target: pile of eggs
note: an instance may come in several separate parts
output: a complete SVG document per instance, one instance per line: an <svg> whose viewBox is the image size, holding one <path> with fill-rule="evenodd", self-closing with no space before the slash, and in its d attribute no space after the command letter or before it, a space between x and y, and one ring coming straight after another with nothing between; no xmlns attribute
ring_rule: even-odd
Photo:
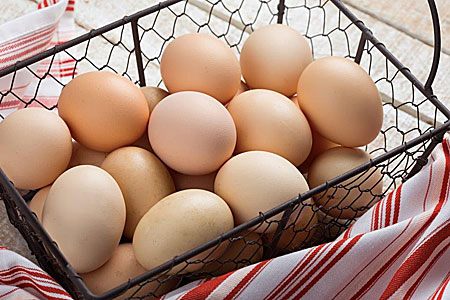
<svg viewBox="0 0 450 300"><path fill-rule="evenodd" d="M381 130L383 113L380 95L369 75L351 60L339 57L329 57L313 60L308 41L291 27L275 24L256 30L244 43L239 60L227 45L213 36L196 33L184 35L169 43L161 58L161 75L167 91L154 87L139 88L126 78L110 72L93 72L80 75L67 84L60 95L57 114L40 108L27 108L11 114L0 125L0 166L18 189L39 190L29 205L67 259L94 293L101 293L212 239L291 199L369 160L369 154L359 148L373 141ZM279 247L305 242L312 234L301 234L319 222L311 204L319 206L324 213L336 218L353 218L360 215L371 205L373 195L382 192L382 174L375 169L363 178L351 178L344 183L358 188L347 190L327 191L310 200L311 206L304 209L293 227L281 235ZM241 260L252 254L249 263L262 259L262 250L256 243L242 251L244 240L229 246L226 254L216 251L221 260ZM274 223L258 227L246 235L246 240L271 240L277 227ZM181 264L170 269L170 274L196 271L202 264ZM159 292L169 291L173 283L169 282ZM149 285L138 293L145 294L155 286ZM221 271L230 271L225 263Z"/></svg>

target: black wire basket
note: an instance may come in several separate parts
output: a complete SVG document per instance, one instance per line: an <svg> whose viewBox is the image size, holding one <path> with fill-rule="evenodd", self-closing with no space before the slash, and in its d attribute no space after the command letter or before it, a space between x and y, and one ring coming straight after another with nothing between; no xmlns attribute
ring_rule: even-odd
<svg viewBox="0 0 450 300"><path fill-rule="evenodd" d="M415 174L425 165L431 152L441 141L450 124L450 112L434 95L431 87L438 68L441 46L439 19L434 1L428 0L434 27L434 55L428 79L424 85L404 66L340 0L311 1L301 0L168 0L95 30L0 71L0 78L13 75L12 88L17 71L27 71L40 80L50 78L62 85L50 72L53 60L44 75L35 74L30 65L63 52L74 59L79 73L96 70L109 70L127 77L140 86L162 85L158 67L163 49L174 38L188 32L207 32L223 40L238 54L244 41L253 30L269 23L285 23L299 31L309 40L315 58L333 55L344 56L360 64L373 78L382 96L385 119L380 135L365 149L374 157L370 161L270 210L206 243L179 256L101 295L93 295L64 257L28 207L26 201L32 197L32 192L23 197L4 174L0 170L0 195L6 206L10 221L20 231L40 265L76 299L111 299L127 292L128 297L135 299L158 297L167 290L167 286L175 287L195 279L216 276L258 261L333 240L357 219L365 211L390 191ZM328 198L340 192L347 206L325 206L317 204L320 197L324 197L325 190ZM13 95L27 107L35 101L39 91L39 83L33 99L21 99L12 89L0 92L0 103L7 96ZM368 187L363 185L374 171L381 172L383 178L375 184L383 184L382 193L375 191L375 185ZM372 199L366 207L353 208L353 203L363 196ZM351 211L353 215L343 220L340 213L327 214L331 209ZM100 46L109 50L100 57L91 50ZM187 273L182 271L193 264L197 264L195 272ZM263 234L271 226L277 226L274 234ZM178 263L177 272L170 272ZM55 106L45 108L52 110Z"/></svg>

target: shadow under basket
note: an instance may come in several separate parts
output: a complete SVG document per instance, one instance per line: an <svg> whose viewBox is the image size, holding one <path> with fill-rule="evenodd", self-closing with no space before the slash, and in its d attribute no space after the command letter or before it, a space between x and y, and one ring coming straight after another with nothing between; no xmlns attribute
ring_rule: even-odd
<svg viewBox="0 0 450 300"><path fill-rule="evenodd" d="M433 94L431 87L437 72L441 47L439 20L434 1L428 0L434 27L434 56L425 85L415 77L340 0L319 1L287 0L203 0L169 0L121 19L0 71L0 78L10 78L13 88L16 72L27 72L40 80L54 80L55 84L64 85L50 74L53 58L59 53L65 53L75 60L78 73L99 70L108 70L125 76L140 86L163 85L158 69L162 51L174 37L191 32L202 32L211 34L225 41L238 56L243 43L253 30L271 23L284 23L296 29L309 40L315 59L331 55L343 56L360 64L372 77L382 96L385 119L381 132L375 140L365 148L374 157L370 161L270 210L206 243L179 256L101 295L93 295L70 265L25 203L33 194L22 196L5 175L0 171L0 195L6 206L10 221L22 234L42 268L58 281L76 299L110 299L126 293L135 300L159 296L167 290L199 278L216 276L258 261L333 240L355 221L358 217L390 191L415 174L425 165L431 152L441 141L450 124L450 112ZM33 99L21 99L12 89L0 92L0 103L7 97L14 97L26 106L35 105L39 89L38 83ZM30 66L50 57L48 71L38 75ZM364 184L374 171L381 173L381 179L371 186ZM352 207L361 196L369 199L367 207ZM334 206L327 205L327 199L339 196L340 202ZM256 228L263 233L275 226L276 231L269 234L255 233ZM182 272L188 267L197 271L189 273ZM102 48L102 56L92 50ZM176 272L172 267L181 263ZM51 110L57 107L44 107ZM345 210L346 218L341 217Z"/></svg>

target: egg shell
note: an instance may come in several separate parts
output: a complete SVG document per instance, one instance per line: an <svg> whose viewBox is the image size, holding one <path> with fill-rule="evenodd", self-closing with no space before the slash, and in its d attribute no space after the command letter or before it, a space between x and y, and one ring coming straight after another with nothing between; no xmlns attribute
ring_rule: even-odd
<svg viewBox="0 0 450 300"><path fill-rule="evenodd" d="M233 241L228 240L222 243L225 245L221 247L220 253L216 259L207 264L199 271L201 274L208 273L208 275L217 276L227 273L261 261L263 256L263 248L260 234L252 232L245 232L231 239Z"/></svg>
<svg viewBox="0 0 450 300"><path fill-rule="evenodd" d="M196 189L189 189L171 194L156 204L146 213L137 226L133 239L133 247L138 262L147 269L151 269L215 238L221 234L233 228L233 216L227 204L218 196L208 191ZM168 274L192 272L202 267L201 263L188 265L181 263L170 270ZM214 253L208 256L212 250L207 250L191 259L193 261L206 257L210 259L214 257Z"/></svg>
<svg viewBox="0 0 450 300"><path fill-rule="evenodd" d="M314 196L315 201L319 207L326 213L333 217L348 219L360 216L378 201L383 191L382 175L380 170L374 167L363 174L356 175L340 184L345 187L338 188L330 187L327 191ZM315 159L311 165L308 175L308 182L311 188L315 188L321 184L365 163L370 160L370 155L363 150L357 148L335 147L324 152Z"/></svg>
<svg viewBox="0 0 450 300"><path fill-rule="evenodd" d="M156 105L163 99L169 95L169 93L161 88L149 86L145 86L147 87L141 87L141 90L143 93L147 102L149 109L149 110L150 115Z"/></svg>
<svg viewBox="0 0 450 300"><path fill-rule="evenodd" d="M182 174L172 170L170 172L175 183L175 187L177 191L189 189L201 189L209 191L214 192L214 182L217 172L210 173L210 174L195 176Z"/></svg>
<svg viewBox="0 0 450 300"><path fill-rule="evenodd" d="M204 175L216 171L233 153L236 142L236 129L232 117L224 106L208 95L197 92L188 91L173 94L165 98L156 106L151 115L148 129L151 146L160 159L173 170L188 175Z"/></svg>
<svg viewBox="0 0 450 300"><path fill-rule="evenodd" d="M313 206L301 205L299 208L292 212L284 229L280 234L281 234L277 244L277 248L285 252L291 252L303 248L313 238L318 226L318 214L313 210ZM263 239L267 245L275 239L275 232L264 234ZM313 200L309 199L302 203L313 205Z"/></svg>
<svg viewBox="0 0 450 300"><path fill-rule="evenodd" d="M301 165L299 168L301 171L307 173L309 169L311 164L317 156L318 156L325 151L332 148L339 146L339 145L323 137L313 128L311 128L312 136L312 147L310 153L307 158Z"/></svg>
<svg viewBox="0 0 450 300"><path fill-rule="evenodd" d="M248 91L241 94L232 100L227 108L233 118L237 131L237 140L235 153L240 153L255 150L267 151L280 155L287 159L296 166L300 165L308 156L310 152L312 144L312 140L311 131L307 120L303 114L290 99L276 92L258 89Z"/></svg>
<svg viewBox="0 0 450 300"><path fill-rule="evenodd" d="M123 235L131 239L138 222L147 211L160 200L175 191L175 187L169 172L163 164L155 155L144 149L136 147L122 147L110 153L105 160L101 167L109 173L118 183L124 197L126 208L126 221Z"/></svg>
<svg viewBox="0 0 450 300"><path fill-rule="evenodd" d="M136 141L131 145L134 146L139 147L143 149L144 149L153 153L154 152L150 144L149 138L148 135L148 131L146 130L142 136Z"/></svg>
<svg viewBox="0 0 450 300"><path fill-rule="evenodd" d="M27 190L37 189L51 184L67 167L72 153L72 140L69 129L63 120L54 113L43 108L26 108L14 112L5 118L0 124L0 167L17 188Z"/></svg>
<svg viewBox="0 0 450 300"><path fill-rule="evenodd" d="M155 106L164 98L170 94L161 88L148 86L149 87L142 87L141 90L143 92L149 108L149 113L151 114ZM153 152L149 141L148 134L148 125L143 135L136 141L131 146L136 146L147 150Z"/></svg>
<svg viewBox="0 0 450 300"><path fill-rule="evenodd" d="M51 187L50 185L41 189L36 193L32 199L29 204L30 210L35 213L39 221L42 222L42 211L49 192Z"/></svg>
<svg viewBox="0 0 450 300"><path fill-rule="evenodd" d="M126 243L124 244L120 244L114 251L111 258L102 266L92 272L81 274L82 279L91 292L98 295L106 292L146 272L146 271L136 260L131 243ZM178 280L165 277L145 284L139 290L139 286L131 288L125 293L114 299L126 299L131 296L136 297L141 297L151 293L154 295L146 298L147 299L156 299L153 296L159 297L169 292L176 287Z"/></svg>
<svg viewBox="0 0 450 300"><path fill-rule="evenodd" d="M298 83L297 91L300 106L313 127L325 138L340 145L351 147L358 147L368 144L375 139L381 129L383 121L383 109L380 95L370 76L359 65L348 59L340 57L327 57L316 60L305 69Z"/></svg>
<svg viewBox="0 0 450 300"><path fill-rule="evenodd" d="M231 49L225 43L213 36L207 34L197 33L191 33L179 37L169 43L162 55L160 68L163 81L168 90L171 94L182 91L196 91L208 94L224 104L228 102L236 93L239 87L241 76L239 61Z"/></svg>
<svg viewBox="0 0 450 300"><path fill-rule="evenodd" d="M107 153L93 150L87 148L75 141L72 141L72 155L68 167L69 168L80 165L92 165L100 167L107 155Z"/></svg>
<svg viewBox="0 0 450 300"><path fill-rule="evenodd" d="M146 99L142 91L129 80L124 77L114 73L101 71L86 73L78 76L69 82L62 90L58 104L59 115L65 120L71 131L73 138L87 148L103 152L109 152L122 146L130 145L138 139L145 131L149 117L149 111Z"/></svg>
<svg viewBox="0 0 450 300"><path fill-rule="evenodd" d="M44 206L42 217L42 224L52 238L57 244L62 253L76 271L80 273L90 272L98 268L108 260L119 243L125 223L125 203L119 186L107 172L95 166L84 165L74 167L66 171L53 183Z"/></svg>
<svg viewBox="0 0 450 300"><path fill-rule="evenodd" d="M248 91L249 89L247 85L241 80L239 87L237 91L232 100L244 92Z"/></svg>
<svg viewBox="0 0 450 300"><path fill-rule="evenodd" d="M292 95L291 99L298 108L300 108L298 101L298 99L297 95L293 96Z"/></svg>
<svg viewBox="0 0 450 300"><path fill-rule="evenodd" d="M230 207L233 213L236 225L242 224L258 216L260 212L265 212L292 199L302 193L308 191L308 186L306 181L298 169L287 160L282 157L272 153L261 151L250 151L235 156L225 163L219 171L216 177L214 189L215 193L224 199ZM268 226L267 232L275 231L277 225L273 222L270 226L265 224L256 228L255 232L263 233ZM282 214L279 214L267 220L279 220Z"/></svg>
<svg viewBox="0 0 450 300"><path fill-rule="evenodd" d="M243 76L247 85L252 89L267 89L275 91L289 97L295 94L297 89L297 83L303 71L312 61L312 53L308 41L302 35L292 28L282 24L273 24L260 28L253 32L243 45L240 57L240 63Z"/></svg>

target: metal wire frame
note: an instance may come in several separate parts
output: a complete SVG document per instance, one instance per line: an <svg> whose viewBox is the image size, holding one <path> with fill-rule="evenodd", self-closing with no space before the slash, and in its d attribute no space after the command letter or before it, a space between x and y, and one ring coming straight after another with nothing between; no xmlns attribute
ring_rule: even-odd
<svg viewBox="0 0 450 300"><path fill-rule="evenodd" d="M277 245L280 235L288 224L289 217L300 207L307 207L305 201L312 197L333 187L340 186L345 181L355 176L360 176L375 166L379 166L418 146L431 141L410 172L409 176L419 171L426 161L433 148L441 141L444 133L449 129L450 121L446 121L442 126L431 130L375 158L370 161L299 196L279 206L261 214L248 222L243 224L207 243L189 251L125 283L102 295L93 295L87 288L79 276L72 268L30 210L21 196L4 174L0 171L0 194L6 205L11 222L19 229L26 239L31 250L39 257L49 259L40 262L52 276L58 279L73 296L82 299L109 299L123 293L129 289L170 270L173 266L183 262L209 249L215 249L224 241L232 238L250 228L264 224L273 216L283 213L276 230L275 237L268 246L267 258L277 254ZM438 14L434 1L428 0L433 21L435 45L433 61L427 81L424 85L388 51L385 46L376 39L368 28L339 0L329 0L342 12L361 30L361 39L354 61L359 62L363 53L363 48L367 41L373 45L431 102L450 120L450 112L432 93L431 87L438 69L441 43ZM38 55L0 71L0 77L13 73L43 59L47 58L78 44L88 41L92 38L129 23L131 25L140 86L145 86L145 76L138 32L138 20L143 17L182 1L183 0L169 0L90 32L66 43L55 47ZM285 0L280 0L278 5L277 22L282 23L285 11Z"/></svg>

